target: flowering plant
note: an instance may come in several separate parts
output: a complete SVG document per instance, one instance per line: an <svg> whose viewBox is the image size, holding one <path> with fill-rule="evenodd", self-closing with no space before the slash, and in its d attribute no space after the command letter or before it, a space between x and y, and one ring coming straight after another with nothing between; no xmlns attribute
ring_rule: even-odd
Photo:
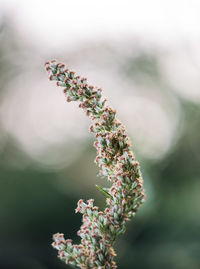
<svg viewBox="0 0 200 269"><path fill-rule="evenodd" d="M103 188L97 185L97 189L106 197L106 207L104 211L99 211L97 206L94 206L94 200L91 199L87 201L79 200L75 212L79 212L83 214L82 219L82 225L77 233L81 238L81 244L73 244L71 239L65 240L64 235L60 233L54 234L52 246L57 249L59 258L68 264L85 269L113 269L117 268L114 258L116 255L113 248L113 245L118 236L125 232L125 223L132 218L137 210L144 201L145 197L142 183L143 181L138 162L135 159L130 147L130 142L126 132L125 128L115 116L117 112L109 106L105 105L106 99L102 97L102 89L88 85L87 79L76 76L74 72L66 68L64 65L53 60L45 63L46 69L49 75L49 79L57 81L57 85L65 87L64 90L68 102L73 101L80 101L79 107L83 109L90 118L92 122L90 128L90 132L94 133L96 140L94 144L97 150L97 155L94 162L99 166L100 170L99 175L107 178L113 185L109 188Z"/></svg>

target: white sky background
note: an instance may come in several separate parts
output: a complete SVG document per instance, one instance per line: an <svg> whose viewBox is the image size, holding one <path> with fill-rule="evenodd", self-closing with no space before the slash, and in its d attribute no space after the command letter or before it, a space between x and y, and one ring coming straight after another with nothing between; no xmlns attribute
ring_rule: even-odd
<svg viewBox="0 0 200 269"><path fill-rule="evenodd" d="M78 40L84 40L93 39L97 37L112 38L116 38L120 39L125 35L132 35L146 38L167 45L172 42L180 42L180 40L195 41L200 40L200 0L137 0L139 1L129 0L118 1L116 0L103 0L99 1L91 0L53 0L0 0L0 6L12 12L15 22L21 26L21 30L32 42L37 41L37 44L42 47L52 47L72 45L74 46Z"/></svg>

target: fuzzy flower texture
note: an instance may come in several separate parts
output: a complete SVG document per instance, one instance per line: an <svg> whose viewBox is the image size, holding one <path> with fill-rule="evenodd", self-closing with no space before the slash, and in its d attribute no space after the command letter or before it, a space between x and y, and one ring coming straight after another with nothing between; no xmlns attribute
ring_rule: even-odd
<svg viewBox="0 0 200 269"><path fill-rule="evenodd" d="M62 233L54 234L52 246L58 250L58 257L67 264L84 269L113 269L117 268L114 258L116 256L113 245L118 236L125 232L125 223L132 218L145 199L142 176L140 171L139 164L135 159L130 147L130 142L126 132L125 128L115 116L117 112L109 106L106 106L106 100L102 95L102 89L88 84L87 79L75 75L75 73L66 68L64 64L52 60L44 64L49 75L49 79L57 81L57 85L64 87L67 102L74 101L79 101L79 107L83 109L92 121L90 128L90 132L94 133L96 140L94 144L97 150L97 155L94 162L99 166L100 170L99 175L108 179L111 183L111 188L103 188L97 185L97 189L106 197L106 207L104 211L99 211L98 207L94 205L93 198L87 201L79 200L75 212L80 212L82 215L82 225L77 233L81 238L80 244L73 244L71 239L65 239Z"/></svg>

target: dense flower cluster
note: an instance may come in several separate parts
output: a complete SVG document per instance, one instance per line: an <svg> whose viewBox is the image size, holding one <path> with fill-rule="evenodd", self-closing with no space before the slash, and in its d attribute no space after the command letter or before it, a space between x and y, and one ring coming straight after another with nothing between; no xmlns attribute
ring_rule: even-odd
<svg viewBox="0 0 200 269"><path fill-rule="evenodd" d="M65 240L63 234L58 233L53 236L54 243L51 245L58 250L59 258L66 263L85 269L93 268L100 269L112 269L117 268L113 259L116 255L113 249L113 243L119 235L125 232L125 223L132 218L137 210L144 201L145 197L142 185L142 178L138 162L134 158L133 154L130 148L130 142L127 136L125 128L120 121L115 118L116 112L110 107L105 105L106 99L102 97L102 89L88 85L86 78L82 78L66 68L64 65L53 60L45 64L50 80L56 80L58 86L63 86L67 101L80 101L79 105L91 119L92 123L90 127L90 132L94 133L96 140L93 145L97 148L97 155L94 162L99 166L101 176L106 177L112 182L112 186L109 188L96 187L106 196L106 202L107 206L103 212L98 210L98 207L93 205L93 198L87 201L79 200L75 212L79 212L83 215L82 220L83 224L77 233L81 238L81 243L78 245L73 244L71 239Z"/></svg>

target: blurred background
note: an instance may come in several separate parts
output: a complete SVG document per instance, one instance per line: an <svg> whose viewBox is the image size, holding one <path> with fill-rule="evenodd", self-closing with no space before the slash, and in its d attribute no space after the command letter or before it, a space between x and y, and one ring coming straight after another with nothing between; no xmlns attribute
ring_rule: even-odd
<svg viewBox="0 0 200 269"><path fill-rule="evenodd" d="M81 222L81 214L73 214L77 201L81 198L86 199L95 198L95 204L103 208L105 204L104 198L95 188L95 184L105 186L106 180L96 177L98 169L93 162L96 152L92 145L94 139L88 131L89 121L78 107L77 103L66 103L62 90L49 81L43 66L45 61L55 58L65 63L79 74L88 77L90 83L103 88L106 97L117 111L119 119L126 125L128 133L131 138L134 152L141 165L147 197L146 202L139 211L134 220L129 223L126 234L116 242L117 262L120 269L200 269L200 263L200 26L200 2L179 0L167 1L153 0L129 1L103 0L99 1L37 0L0 0L0 269L52 269L70 268L57 259L57 252L51 247L52 233L63 232L67 238L73 238L74 242L80 241L76 234Z"/></svg>

